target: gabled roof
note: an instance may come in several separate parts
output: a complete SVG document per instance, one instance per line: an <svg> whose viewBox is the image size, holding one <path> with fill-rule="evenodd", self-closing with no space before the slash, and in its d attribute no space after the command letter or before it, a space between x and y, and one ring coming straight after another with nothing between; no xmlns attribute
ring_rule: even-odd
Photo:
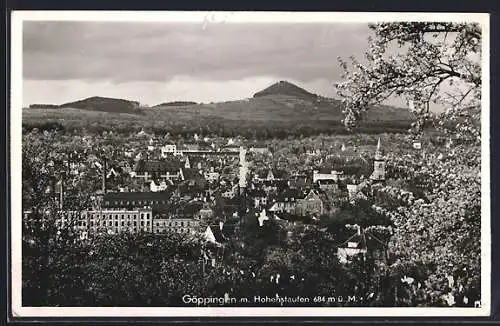
<svg viewBox="0 0 500 326"><path fill-rule="evenodd" d="M262 169L257 172L257 176L261 179L266 179L268 176L270 172L271 172L274 178L277 179L281 179L285 177L286 177L286 171L277 169Z"/></svg>
<svg viewBox="0 0 500 326"><path fill-rule="evenodd" d="M279 193L276 199L277 202L293 202L297 200L298 199L304 198L304 193L301 191L297 189L285 189L285 190Z"/></svg>
<svg viewBox="0 0 500 326"><path fill-rule="evenodd" d="M319 172L317 173L324 174L331 174L335 169L332 167L328 168L330 167L326 167L322 166L324 167L320 167L316 169Z"/></svg>
<svg viewBox="0 0 500 326"><path fill-rule="evenodd" d="M106 193L103 198L104 201L130 201L159 200L163 201L164 200L168 200L172 195L168 192L117 192L115 193Z"/></svg>
<svg viewBox="0 0 500 326"><path fill-rule="evenodd" d="M184 177L184 180L198 180L205 179L204 175L200 174L199 170L194 168L182 168L182 173Z"/></svg>
<svg viewBox="0 0 500 326"><path fill-rule="evenodd" d="M181 162L172 160L168 161L155 161L147 160L149 161L139 160L134 168L134 172L148 172L152 173L155 172L159 173L166 172L172 172L177 173L181 166Z"/></svg>
<svg viewBox="0 0 500 326"><path fill-rule="evenodd" d="M191 150L195 149L199 149L199 144L195 143L185 143L183 146L183 147Z"/></svg>
<svg viewBox="0 0 500 326"><path fill-rule="evenodd" d="M304 198L306 200L318 199L321 200L320 196L319 195L315 190L311 189L308 193Z"/></svg>
<svg viewBox="0 0 500 326"><path fill-rule="evenodd" d="M213 226L207 226L207 228L205 232L205 236L208 241L213 242L219 243L219 244L224 242L227 241L227 240L219 226L211 225Z"/></svg>
<svg viewBox="0 0 500 326"><path fill-rule="evenodd" d="M295 175L297 176L292 176L289 180L289 186L295 188L303 188L307 187L309 182L309 178L305 175Z"/></svg>

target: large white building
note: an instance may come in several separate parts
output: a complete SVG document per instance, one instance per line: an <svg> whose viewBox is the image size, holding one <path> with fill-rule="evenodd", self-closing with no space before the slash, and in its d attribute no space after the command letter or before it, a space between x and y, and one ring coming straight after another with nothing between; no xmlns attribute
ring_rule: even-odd
<svg viewBox="0 0 500 326"><path fill-rule="evenodd" d="M171 155L177 156L179 153L177 152L177 148L176 144L167 144L161 147L161 156L164 158L169 157L167 156Z"/></svg>
<svg viewBox="0 0 500 326"><path fill-rule="evenodd" d="M313 173L313 183L315 183L320 180L332 180L336 182L338 181L343 172L337 172L339 171L332 170L328 172L326 171L314 170Z"/></svg>

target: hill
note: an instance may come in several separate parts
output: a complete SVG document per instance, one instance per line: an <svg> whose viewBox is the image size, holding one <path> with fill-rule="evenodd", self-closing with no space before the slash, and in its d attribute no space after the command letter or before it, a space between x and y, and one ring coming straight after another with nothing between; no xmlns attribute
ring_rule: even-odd
<svg viewBox="0 0 500 326"><path fill-rule="evenodd" d="M167 102L163 103L153 106L154 107L160 107L165 106L163 107L180 106L186 106L195 105L199 104L197 102L189 101L174 101L170 102Z"/></svg>
<svg viewBox="0 0 500 326"><path fill-rule="evenodd" d="M254 94L253 97L256 98L268 96L279 95L291 96L302 99L307 100L316 100L318 96L315 94L309 92L302 88L298 87L298 86L286 81L280 81Z"/></svg>
<svg viewBox="0 0 500 326"><path fill-rule="evenodd" d="M30 106L29 104L29 109L56 109L61 107L59 105L49 104L31 104Z"/></svg>
<svg viewBox="0 0 500 326"><path fill-rule="evenodd" d="M96 111L100 111L120 113L140 113L139 105L140 106L139 102L122 99L103 97L95 96L88 98L73 102L66 103L59 106L61 108L68 108L88 110Z"/></svg>
<svg viewBox="0 0 500 326"><path fill-rule="evenodd" d="M254 97L246 99L206 104L188 105L183 102L174 102L166 103L143 110L137 108L138 103L126 101L128 105L121 105L124 100L112 101L92 98L82 101L64 104L74 109L53 109L23 110L23 122L27 127L55 121L62 124L66 129L84 129L97 131L114 130L126 133L143 128L158 133L211 133L229 136L234 136L239 134L251 137L285 137L289 135L307 135L325 133L347 133L343 124L342 104L339 100L320 97L287 82L280 82L257 93ZM387 106L378 106L363 114L363 120L356 132L370 133L406 132L414 118L408 110ZM102 106L102 102L116 104L111 110L84 109L89 106L93 108ZM123 107L136 114L127 114ZM76 109L75 103L83 109ZM141 114L137 114L138 109Z"/></svg>

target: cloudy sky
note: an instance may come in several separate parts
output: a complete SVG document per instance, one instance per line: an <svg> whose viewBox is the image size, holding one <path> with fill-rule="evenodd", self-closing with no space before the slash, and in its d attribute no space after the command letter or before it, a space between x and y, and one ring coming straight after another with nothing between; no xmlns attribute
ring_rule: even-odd
<svg viewBox="0 0 500 326"><path fill-rule="evenodd" d="M153 105L166 101L183 100L202 102L221 101L245 98L279 80L288 80L310 91L326 96L335 96L333 83L339 79L340 73L337 57L362 56L366 48L369 31L366 24L348 23L212 23L207 25L202 23L116 22L62 22L24 21L23 29L23 105L38 103L59 104L91 96L116 97L139 101L144 104Z"/></svg>

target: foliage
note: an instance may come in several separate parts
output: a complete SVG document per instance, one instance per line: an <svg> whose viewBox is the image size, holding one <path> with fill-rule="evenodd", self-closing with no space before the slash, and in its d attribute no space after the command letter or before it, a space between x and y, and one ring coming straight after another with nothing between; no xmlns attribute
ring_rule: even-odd
<svg viewBox="0 0 500 326"><path fill-rule="evenodd" d="M351 57L352 70L346 61L339 59L345 71L342 82L337 84L338 93L343 99L346 114L345 125L352 128L360 118L362 112L395 96L401 96L407 100L417 119L413 126L415 131L420 131L432 122L436 127L450 131L457 136L475 141L479 139L481 76L480 58L481 54L481 30L479 25L473 24L414 22L384 23L369 25L375 36L369 39L369 46L366 56L366 63L362 63ZM446 111L439 114L433 113L430 109L432 102L445 107Z"/></svg>
<svg viewBox="0 0 500 326"><path fill-rule="evenodd" d="M370 38L365 64L352 59L352 70L344 59L340 65L345 69L344 80L337 85L340 94L343 98L346 113L345 124L349 127L354 127L362 112L395 96L403 96L418 119L411 129L415 136L421 137L425 127L431 124L435 127L446 132L454 142L443 148L443 141L430 142L423 153L409 151L403 155L389 152L387 174L398 180L375 190L378 210L393 220L394 232L389 247L391 259L384 268L392 280L393 305L429 305L433 306L472 305L474 301L480 299L480 229L481 213L480 151L477 145L480 141L481 43L481 30L478 24L432 23L385 23L370 25L376 37ZM433 103L445 108L444 113L436 113L431 110ZM410 276L415 282L402 282Z"/></svg>

